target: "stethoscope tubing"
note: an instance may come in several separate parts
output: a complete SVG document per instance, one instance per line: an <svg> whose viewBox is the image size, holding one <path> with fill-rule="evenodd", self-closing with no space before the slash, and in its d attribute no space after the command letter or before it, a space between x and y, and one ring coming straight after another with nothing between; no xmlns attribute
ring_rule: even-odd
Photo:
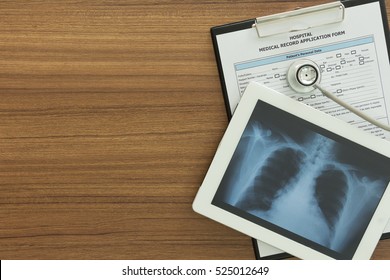
<svg viewBox="0 0 390 280"><path fill-rule="evenodd" d="M318 89L324 95L338 104L343 107L350 111L361 118L382 129L390 132L390 126L378 121L375 119L369 116L353 106L340 99L329 91L327 90L319 84L321 79L321 74L318 67L316 63L307 59L297 61L290 65L287 74L287 78L289 85L292 89L298 93L304 94L309 92L315 89ZM309 83L300 79L298 73L303 67L307 67L313 69L313 70L317 76L313 83Z"/></svg>
<svg viewBox="0 0 390 280"><path fill-rule="evenodd" d="M329 91L324 88L318 84L314 84L313 86L318 89L326 96L330 99L347 109L361 118L383 129L387 131L390 131L390 126L384 124L369 116L353 106L345 102L337 97Z"/></svg>

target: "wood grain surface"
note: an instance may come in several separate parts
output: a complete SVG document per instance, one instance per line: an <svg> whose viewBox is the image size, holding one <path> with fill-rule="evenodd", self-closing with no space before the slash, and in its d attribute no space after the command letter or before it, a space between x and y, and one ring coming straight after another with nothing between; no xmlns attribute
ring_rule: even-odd
<svg viewBox="0 0 390 280"><path fill-rule="evenodd" d="M191 204L227 124L227 119L209 31L210 27L227 23L326 2L322 1L271 1L267 0L223 1L202 0L196 1L99 0L91 1L34 0L30 1L2 0L0 4L0 259L255 259L250 238L194 213ZM379 243L374 255L374 259L390 259L390 239Z"/></svg>

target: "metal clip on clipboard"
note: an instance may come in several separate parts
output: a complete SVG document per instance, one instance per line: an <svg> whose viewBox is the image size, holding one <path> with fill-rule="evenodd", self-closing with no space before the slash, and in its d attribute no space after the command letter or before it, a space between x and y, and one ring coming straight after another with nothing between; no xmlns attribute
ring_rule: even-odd
<svg viewBox="0 0 390 280"><path fill-rule="evenodd" d="M345 7L339 0L338 2L334 2L311 7L303 8L297 10L261 17L255 19L255 24L252 26L256 28L259 38L279 34L296 31L306 30L311 28L333 23L340 22L344 20Z"/></svg>

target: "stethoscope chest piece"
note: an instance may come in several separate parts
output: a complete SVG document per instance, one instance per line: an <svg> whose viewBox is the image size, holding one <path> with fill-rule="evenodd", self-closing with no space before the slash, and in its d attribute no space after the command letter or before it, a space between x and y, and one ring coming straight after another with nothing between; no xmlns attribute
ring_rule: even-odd
<svg viewBox="0 0 390 280"><path fill-rule="evenodd" d="M316 63L312 61L307 59L302 59L304 60L299 60L291 64L288 70L287 75L287 80L291 88L295 91L299 93L309 93L315 89L315 84L319 83L321 79L320 74L320 70Z"/></svg>

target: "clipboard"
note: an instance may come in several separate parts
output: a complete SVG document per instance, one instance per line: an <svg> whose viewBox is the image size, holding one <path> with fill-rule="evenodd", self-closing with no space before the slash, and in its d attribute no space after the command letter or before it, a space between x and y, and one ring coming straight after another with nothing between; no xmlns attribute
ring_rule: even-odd
<svg viewBox="0 0 390 280"><path fill-rule="evenodd" d="M386 71L390 68L389 64L390 58L390 44L388 23L385 4L385 0L348 0L335 2L259 18L241 21L211 28L211 34L227 115L230 120L242 94L245 88L245 80L253 80L260 79L261 75L268 75L269 73L254 76L249 72L239 72L249 69L261 69L263 63L274 63L274 61L289 60L289 55L292 61L294 56L299 56L302 49L310 58L310 51L315 51L316 47L307 47L303 44L292 49L284 48L284 43L274 43L259 47L257 57L246 58L241 61L231 62L226 62L228 56L223 47L223 43L218 39L222 36L245 33L244 39L239 43L245 45L247 39L249 45L255 42L272 42L272 38L279 38L289 34L286 45L298 42L297 45L305 39L310 40L316 36L321 39L325 38L321 46L324 53L340 49L340 58L339 53L335 54L339 59L343 59L342 46L364 45L372 43L381 45L384 60ZM378 42L377 37L360 37L355 40L350 40L343 38L342 34L337 35L343 44L334 42L327 44L326 39L326 31L317 36L310 30L325 29L343 23L344 19L355 7L364 8L369 6L379 14L377 26L383 29L378 36L383 38L383 43ZM253 246L256 259L283 259L291 256L290 255L258 240L252 239ZM390 226L388 226L380 239L390 239ZM268 80L264 80L265 84L274 78L283 81L281 73L275 75ZM326 67L331 64L325 61L323 71L333 71ZM357 51L352 49L351 53L357 58ZM378 135L390 140L390 135ZM372 127L366 129L375 134ZM385 97L390 100L390 91ZM337 72L337 65L331 68ZM360 65L364 65L364 61L359 61ZM368 125L360 124L363 128ZM232 76L229 71L236 74ZM347 58L343 62L348 63ZM313 95L309 98L315 99ZM298 101L307 101L301 100L297 97ZM235 83L235 88L231 86ZM229 53L237 52L234 50Z"/></svg>

